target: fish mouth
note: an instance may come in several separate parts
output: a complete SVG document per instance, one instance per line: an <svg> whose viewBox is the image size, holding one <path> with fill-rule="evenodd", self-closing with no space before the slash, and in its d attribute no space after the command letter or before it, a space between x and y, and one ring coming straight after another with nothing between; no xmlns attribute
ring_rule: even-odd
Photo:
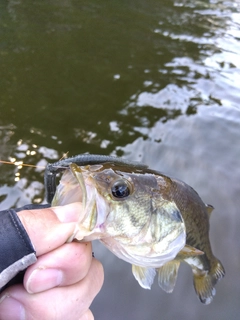
<svg viewBox="0 0 240 320"><path fill-rule="evenodd" d="M74 163L69 165L70 170L75 179L75 184L77 185L78 195L78 200L81 196L82 210L82 214L79 215L78 225L81 230L85 233L87 229L90 233L93 231L97 224L98 217L98 213L96 201L96 197L94 185L92 180L88 175L84 174L82 168ZM86 184L86 180L88 180L87 186Z"/></svg>
<svg viewBox="0 0 240 320"><path fill-rule="evenodd" d="M81 168L79 167L75 164L70 164L68 169L64 171L59 184L57 187L54 197L51 204L53 206L61 206L69 204L75 202L81 202L83 207L83 211L85 211L86 206L87 202L87 194L86 187L84 179Z"/></svg>
<svg viewBox="0 0 240 320"><path fill-rule="evenodd" d="M81 191L81 202L84 210L86 209L87 199L87 194L86 187L84 179L81 168L74 163L73 163L69 166L73 175L76 179L80 187Z"/></svg>
<svg viewBox="0 0 240 320"><path fill-rule="evenodd" d="M71 242L73 239L77 239L79 241L85 241L85 237L92 235L95 231L95 228L97 224L98 216L98 211L96 198L96 194L93 182L85 171L80 167L74 163L69 165L69 169L64 171L52 202L52 206L66 205L74 202L78 202L82 203L82 207L78 214L78 221L75 228L74 232L67 242Z"/></svg>
<svg viewBox="0 0 240 320"><path fill-rule="evenodd" d="M94 177L86 168L80 167L76 164L72 162L67 170L64 171L52 202L52 206L61 206L77 202L82 203L82 208L79 212L77 226L78 240L81 240L85 237L91 235L89 234L97 233L96 238L99 238L105 235L103 231L106 216L109 211L109 206L102 196L98 192Z"/></svg>

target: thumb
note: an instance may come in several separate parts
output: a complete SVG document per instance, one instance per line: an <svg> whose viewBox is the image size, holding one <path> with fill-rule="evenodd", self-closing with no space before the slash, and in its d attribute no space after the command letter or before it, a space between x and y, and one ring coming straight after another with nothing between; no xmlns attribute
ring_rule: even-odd
<svg viewBox="0 0 240 320"><path fill-rule="evenodd" d="M69 237L73 234L77 221L82 209L81 203L73 203L68 205L56 207L32 210L24 210L17 213L23 225L27 232L36 251L36 255L38 256L51 251L55 249L65 243Z"/></svg>

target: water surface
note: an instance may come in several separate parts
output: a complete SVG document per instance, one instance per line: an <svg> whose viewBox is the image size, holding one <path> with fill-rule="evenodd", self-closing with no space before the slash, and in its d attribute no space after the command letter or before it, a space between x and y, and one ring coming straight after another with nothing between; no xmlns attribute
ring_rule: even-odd
<svg viewBox="0 0 240 320"><path fill-rule="evenodd" d="M44 203L43 173L46 163L61 158L66 151L71 155L85 152L116 155L144 162L153 168L184 180L196 189L206 203L211 203L215 208L211 218L211 240L214 253L226 267L226 276L216 287L217 293L212 304L205 306L198 301L193 288L191 269L186 265L181 266L175 290L172 294L166 294L155 283L151 291L141 289L131 274L131 266L116 258L99 244L95 243L95 254L105 266L105 285L91 307L97 320L114 319L214 319L238 319L240 290L239 271L240 259L239 250L240 164L240 107L239 85L240 81L240 9L238 1L155 1L73 1L69 0L53 1L8 0L0 3L0 125L1 159L43 166L38 168L4 165L0 166L0 209L24 205L31 202Z"/></svg>

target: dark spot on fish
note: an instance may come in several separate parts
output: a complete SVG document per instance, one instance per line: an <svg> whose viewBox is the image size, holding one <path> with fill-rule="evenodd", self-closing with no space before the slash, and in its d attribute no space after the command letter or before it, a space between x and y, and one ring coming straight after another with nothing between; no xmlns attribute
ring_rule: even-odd
<svg viewBox="0 0 240 320"><path fill-rule="evenodd" d="M179 210L174 210L174 212L172 212L172 216L173 220L180 222L182 222L182 216Z"/></svg>
<svg viewBox="0 0 240 320"><path fill-rule="evenodd" d="M139 218L134 216L135 215L130 215L129 217L132 225L136 227L137 226L139 225Z"/></svg>
<svg viewBox="0 0 240 320"><path fill-rule="evenodd" d="M150 197L149 201L150 199L150 210L151 214L158 214L158 211L154 203L154 201L152 197Z"/></svg>

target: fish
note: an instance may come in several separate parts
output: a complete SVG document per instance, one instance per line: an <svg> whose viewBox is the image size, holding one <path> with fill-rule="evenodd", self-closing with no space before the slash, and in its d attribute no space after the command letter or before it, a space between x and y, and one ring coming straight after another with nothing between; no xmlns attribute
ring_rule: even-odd
<svg viewBox="0 0 240 320"><path fill-rule="evenodd" d="M81 202L83 207L73 235L69 240L86 241L99 240L114 254L132 265L132 273L140 285L146 289L150 289L157 273L158 284L164 291L171 293L174 289L180 264L185 261L191 268L193 275L193 284L197 295L203 304L208 304L212 301L215 294L215 285L226 274L223 265L213 254L209 238L209 219L214 207L204 203L196 191L186 183L157 171L150 169L147 165L122 159L117 157L83 154L56 162L48 165L45 174L45 186L48 200L52 206L64 205L75 202ZM56 176L60 172L64 172L57 187L56 185Z"/></svg>

